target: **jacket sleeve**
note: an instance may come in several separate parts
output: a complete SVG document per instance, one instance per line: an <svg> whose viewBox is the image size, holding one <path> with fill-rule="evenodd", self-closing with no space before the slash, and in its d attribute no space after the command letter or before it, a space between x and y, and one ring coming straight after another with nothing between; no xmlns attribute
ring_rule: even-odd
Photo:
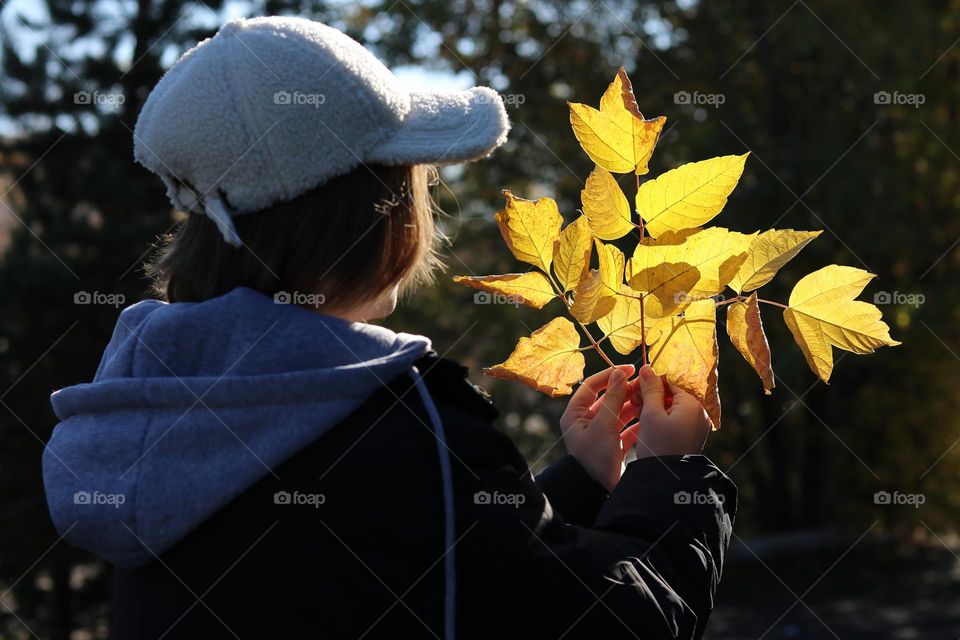
<svg viewBox="0 0 960 640"><path fill-rule="evenodd" d="M573 456L567 455L549 466L536 477L536 483L555 509L569 523L589 526L594 522L608 494L605 488L594 480Z"/></svg>
<svg viewBox="0 0 960 640"><path fill-rule="evenodd" d="M517 632L537 637L592 638L701 638L710 612L731 535L737 499L736 487L710 460L699 455L641 459L629 464L620 483L608 498L599 497L575 461L564 460L536 483L519 453L508 438L487 427L486 446L476 442L468 464L474 466L456 479L474 495L457 500L458 520L466 553L458 549L458 562L464 565L461 575L474 576L461 591L488 590L493 583L517 607L510 614ZM563 487L574 491L564 497Z"/></svg>

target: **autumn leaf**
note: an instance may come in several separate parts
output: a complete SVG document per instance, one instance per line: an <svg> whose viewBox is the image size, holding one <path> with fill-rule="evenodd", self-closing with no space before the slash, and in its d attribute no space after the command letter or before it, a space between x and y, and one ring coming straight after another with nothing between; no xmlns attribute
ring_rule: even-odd
<svg viewBox="0 0 960 640"><path fill-rule="evenodd" d="M595 240L595 245L598 258L599 271L601 276L602 281L610 293L615 295L619 292L624 280L625 259L623 254L616 246L605 244L599 240Z"/></svg>
<svg viewBox="0 0 960 640"><path fill-rule="evenodd" d="M496 221L506 244L517 259L537 267L545 273L549 273L554 251L554 243L559 238L563 219L554 200L550 198L543 198L533 201L513 196L509 190L504 190L506 201L506 207L496 214Z"/></svg>
<svg viewBox="0 0 960 640"><path fill-rule="evenodd" d="M634 289L646 292L656 297L668 312L681 311L691 300L689 292L695 288L700 279L700 273L697 268L687 263L662 262L637 271L631 261L631 271L628 284Z"/></svg>
<svg viewBox="0 0 960 640"><path fill-rule="evenodd" d="M691 301L711 297L720 293L735 276L746 259L748 249L754 236L730 231L720 227L666 233L658 239L643 239L636 247L633 255L626 265L626 280L633 287L653 294L669 309L678 310Z"/></svg>
<svg viewBox="0 0 960 640"><path fill-rule="evenodd" d="M506 296L513 300L539 309L558 296L548 278L542 273L535 271L524 273L518 273L482 276L454 276L452 281L483 291Z"/></svg>
<svg viewBox="0 0 960 640"><path fill-rule="evenodd" d="M575 288L588 270L593 240L588 220L584 216L580 216L563 230L554 244L554 251L553 266L555 274L564 292Z"/></svg>
<svg viewBox="0 0 960 640"><path fill-rule="evenodd" d="M580 336L575 326L567 318L558 317L532 333L530 337L521 337L514 351L503 363L484 369L485 374L504 379L519 381L552 397L557 397L570 394L572 390L572 385L582 380L585 361L580 349Z"/></svg>
<svg viewBox="0 0 960 640"><path fill-rule="evenodd" d="M607 287L602 279L601 273L597 270L590 270L583 278L577 286L574 292L574 300L570 308L571 315L584 325L595 322L612 311L615 305L616 296Z"/></svg>
<svg viewBox="0 0 960 640"><path fill-rule="evenodd" d="M643 340L643 330L646 330L648 337L654 329L662 313L661 308L652 297L646 296L643 302L644 316L641 320L641 304L640 300L641 292L634 290L627 285L622 285L612 311L597 321L597 325L617 352L623 355L628 355L638 348Z"/></svg>
<svg viewBox="0 0 960 640"><path fill-rule="evenodd" d="M701 226L713 219L724 207L730 194L736 186L743 171L747 154L739 156L722 156L699 162L685 164L641 185L636 196L637 210L646 223L646 229L655 238L668 231L676 231Z"/></svg>
<svg viewBox="0 0 960 640"><path fill-rule="evenodd" d="M890 338L889 328L882 320L881 311L875 306L866 302L854 300L874 276L863 270L847 266L829 265L802 278L795 286L789 299L789 306L784 311L784 319L812 371L825 382L829 381L833 366L832 346L858 354L872 353L875 349L884 346L895 346L901 343Z"/></svg>
<svg viewBox="0 0 960 640"><path fill-rule="evenodd" d="M768 396L775 386L775 382L771 364L771 352L763 329L757 295L754 293L745 300L739 300L730 304L727 309L727 332L731 342L761 378L765 392Z"/></svg>
<svg viewBox="0 0 960 640"><path fill-rule="evenodd" d="M717 385L718 351L716 332L716 309L713 300L700 300L691 303L684 312L682 317L671 317L658 323L657 336L650 349L650 363L656 373L667 377L668 381L695 396L705 406L714 429L718 429L720 424L720 405Z"/></svg>
<svg viewBox="0 0 960 640"><path fill-rule="evenodd" d="M820 235L823 231L797 231L790 229L770 229L756 236L750 245L746 259L736 275L730 283L731 288L738 293L753 291L767 284L782 267L802 250L807 244Z"/></svg>
<svg viewBox="0 0 960 640"><path fill-rule="evenodd" d="M589 221L590 228L596 237L603 240L616 240L630 232L635 227L632 221L630 205L615 179L608 171L597 165L589 176L581 193L581 201L583 208L583 213Z"/></svg>
<svg viewBox="0 0 960 640"><path fill-rule="evenodd" d="M647 166L666 120L663 116L650 120L645 119L638 107L630 81L622 67L601 98L599 110L584 104L568 103L570 111L570 121L575 135L581 146L594 163L610 172L619 173L631 172L642 175L648 172Z"/></svg>

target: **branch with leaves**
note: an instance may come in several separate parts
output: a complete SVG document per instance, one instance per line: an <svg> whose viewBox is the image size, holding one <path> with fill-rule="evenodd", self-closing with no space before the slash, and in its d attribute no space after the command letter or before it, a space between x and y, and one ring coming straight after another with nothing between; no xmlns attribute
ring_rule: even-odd
<svg viewBox="0 0 960 640"><path fill-rule="evenodd" d="M603 347L604 342L625 357L640 349L640 361L701 400L715 428L719 428L717 309L726 306L726 330L732 344L758 374L768 395L775 388L771 354L761 321L760 304L782 307L784 320L813 372L826 382L832 373L832 347L863 354L895 344L877 306L855 300L874 275L850 266L830 265L803 277L794 287L787 305L758 297L757 291L773 279L777 271L823 232L774 229L747 234L706 225L721 212L742 175L748 154L724 156L686 164L640 183L667 118L646 119L639 111L629 78L622 68L601 98L599 110L581 103L569 103L571 126L582 148L595 164L581 193L582 213L566 226L554 199L525 200L505 190L506 205L495 217L505 243L516 258L536 268L528 272L483 276L454 276L454 281L480 290L509 296L538 310L558 298L567 317L557 317L519 342L505 362L485 369L488 375L519 381L553 397L568 395L583 376L586 350L594 349L609 366L615 365ZM637 177L633 211L613 173L632 173ZM613 243L633 232L640 236L629 258ZM602 336L596 339L589 325L595 325ZM735 295L722 297L728 287Z"/></svg>

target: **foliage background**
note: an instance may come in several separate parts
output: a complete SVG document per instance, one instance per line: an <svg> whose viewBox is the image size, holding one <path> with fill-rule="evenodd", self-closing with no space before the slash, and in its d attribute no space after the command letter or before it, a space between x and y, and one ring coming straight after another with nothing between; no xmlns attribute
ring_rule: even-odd
<svg viewBox="0 0 960 640"><path fill-rule="evenodd" d="M452 87L487 83L506 97L514 127L509 144L488 161L444 172L444 228L452 240L446 275L500 273L516 269L492 222L502 187L529 198L552 195L570 220L591 165L569 130L566 99L595 104L618 66L626 66L644 114L668 116L667 130L650 165L652 175L691 160L752 150L743 180L717 223L743 232L771 226L826 230L765 289L768 298L785 300L794 281L814 268L833 262L866 268L879 276L865 296L886 292L901 303L881 306L901 346L866 357L840 357L830 387L815 382L780 318L764 309L779 385L773 396L764 398L754 374L726 342L721 354L724 429L712 437L707 453L734 476L742 491L738 535L710 632L713 638L820 637L956 637L959 633L956 532L959 420L957 415L960 291L955 285L960 257L959 1L900 3L732 0L659 2L644 0L414 0L347 2L235 2L12 0L0 6L0 533L0 637L105 638L109 574L100 562L58 541L47 516L39 470L42 448L56 421L46 400L51 390L90 379L118 314L112 306L73 304L77 291L120 293L130 303L146 295L139 263L174 219L159 182L132 161L132 123L149 90L179 54L231 16L285 13L328 21L367 43L413 84ZM535 310L473 304L473 291L453 285L445 274L435 288L415 293L388 325L430 335L439 351L473 368L504 360L516 340L547 320ZM563 406L521 386L474 376L496 396L503 422L536 471L562 453L556 423ZM924 495L921 508L874 504L877 490ZM74 99L78 90L123 97L123 104L92 104ZM676 93L723 96L723 105L681 104ZM922 97L922 104L884 104L876 92Z"/></svg>

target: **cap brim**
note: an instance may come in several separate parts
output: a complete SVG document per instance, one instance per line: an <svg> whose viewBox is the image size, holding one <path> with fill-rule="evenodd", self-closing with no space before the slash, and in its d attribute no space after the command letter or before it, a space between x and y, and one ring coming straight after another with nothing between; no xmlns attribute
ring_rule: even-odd
<svg viewBox="0 0 960 640"><path fill-rule="evenodd" d="M486 87L476 87L467 91L444 93L411 93L411 109L401 126L393 135L366 154L368 161L389 164L451 164L479 159L487 155L506 141L510 126L502 98L493 90Z"/></svg>

